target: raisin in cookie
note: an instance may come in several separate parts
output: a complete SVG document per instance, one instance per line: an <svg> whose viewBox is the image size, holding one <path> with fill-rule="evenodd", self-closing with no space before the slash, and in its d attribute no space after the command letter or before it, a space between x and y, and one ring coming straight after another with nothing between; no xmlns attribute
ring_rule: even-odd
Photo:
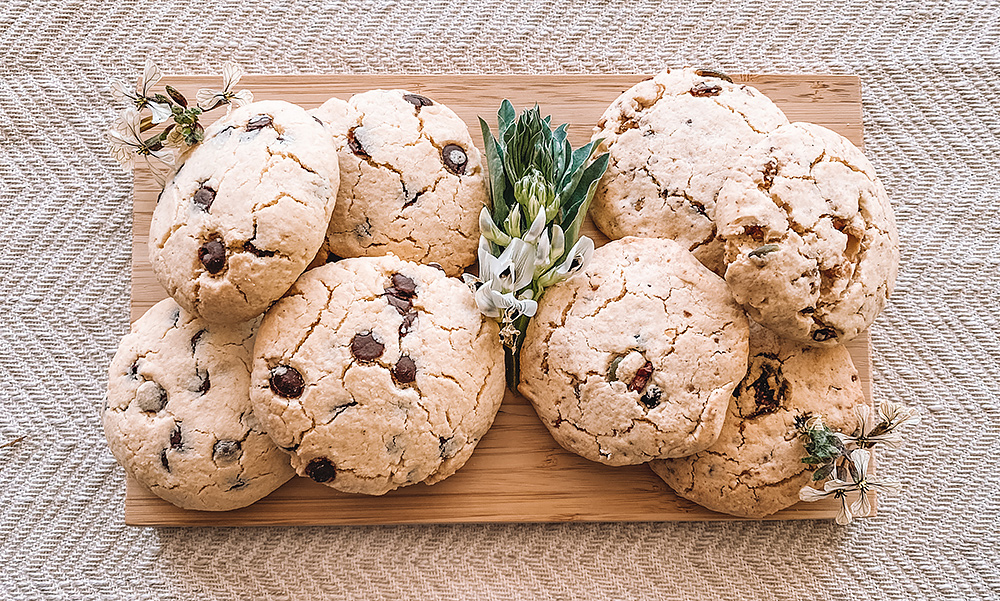
<svg viewBox="0 0 1000 601"><path fill-rule="evenodd" d="M310 270L266 314L255 342L251 395L255 411L276 443L292 453L292 462L298 473L342 491L377 495L417 482L435 483L451 475L465 463L493 421L504 393L504 362L497 324L480 314L469 288L435 268L388 257L347 259Z"/></svg>
<svg viewBox="0 0 1000 601"><path fill-rule="evenodd" d="M714 511L745 517L763 517L795 504L800 490L811 482L812 475L809 466L801 461L808 453L799 437L797 423L819 414L827 426L834 430L853 432L857 426L855 407L867 403L849 353L845 347L810 347L777 336L763 327L751 325L750 363L747 375L733 394L723 428L717 442L703 452L688 457L650 462L652 469L679 495Z"/></svg>
<svg viewBox="0 0 1000 601"><path fill-rule="evenodd" d="M604 112L595 130L594 139L603 138L602 148L610 153L609 166L598 187L590 209L592 220L612 240L628 235L671 238L693 252L700 261L721 276L724 272L722 242L716 236L715 211L716 197L733 162L767 133L788 122L783 113L765 96L750 86L733 83L723 74L686 68L667 70L634 86L623 94Z"/></svg>
<svg viewBox="0 0 1000 601"><path fill-rule="evenodd" d="M103 411L104 428L111 452L126 471L158 496L182 508L219 511L244 507L269 494L294 475L287 454L278 449L259 425L252 412L249 393L252 340L257 320L233 325L210 324L179 307L175 302L167 298L148 310L133 326L130 334L124 337L110 366L107 404Z"/></svg>
<svg viewBox="0 0 1000 601"><path fill-rule="evenodd" d="M719 195L717 213L720 235L726 240L726 278L735 296L754 320L784 336L816 345L833 345L847 342L865 330L882 311L894 286L899 260L898 237L892 210L884 188L869 161L848 139L824 127L796 122L776 130L748 152L739 169L726 182Z"/></svg>
<svg viewBox="0 0 1000 601"><path fill-rule="evenodd" d="M718 435L732 391L746 373L748 325L745 315L728 292L725 282L698 262L692 254L671 240L627 237L598 248L585 272L549 288L528 328L522 350L520 392L532 402L540 418L561 446L594 461L612 465L639 464L653 459L689 455L710 446Z"/></svg>
<svg viewBox="0 0 1000 601"><path fill-rule="evenodd" d="M213 322L243 321L259 315L290 286L312 260L323 241L334 206L340 179L336 151L326 127L299 107L285 102L267 101L240 107L207 128L204 141L190 151L157 202L150 229L149 250L154 272L166 291L185 309Z"/></svg>
<svg viewBox="0 0 1000 601"><path fill-rule="evenodd" d="M439 263L448 275L455 276L474 261L478 242L478 216L488 200L481 155L474 145L466 124L448 108L423 96L401 90L372 90L352 97L348 102L334 98L312 112L329 125L339 151L341 180L337 204L328 233L329 249L341 257L381 256L390 252L401 258L422 263Z"/></svg>

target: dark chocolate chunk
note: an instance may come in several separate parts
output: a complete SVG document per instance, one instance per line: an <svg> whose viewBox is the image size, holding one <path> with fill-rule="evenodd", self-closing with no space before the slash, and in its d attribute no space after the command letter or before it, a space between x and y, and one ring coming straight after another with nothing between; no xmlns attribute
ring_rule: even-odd
<svg viewBox="0 0 1000 601"><path fill-rule="evenodd" d="M238 440L219 440L214 444L213 451L213 460L217 463L231 463L237 460L241 454L241 442Z"/></svg>
<svg viewBox="0 0 1000 601"><path fill-rule="evenodd" d="M417 317L417 312L411 312L404 315L403 319L398 332L400 338L405 337L412 329L413 324Z"/></svg>
<svg viewBox="0 0 1000 601"><path fill-rule="evenodd" d="M659 405L662 393L660 389L654 386L650 386L639 399L641 403L650 409L654 408Z"/></svg>
<svg viewBox="0 0 1000 601"><path fill-rule="evenodd" d="M811 336L813 340L819 342L823 342L831 339L837 336L836 330L832 328L827 327L825 328L820 328L813 332Z"/></svg>
<svg viewBox="0 0 1000 601"><path fill-rule="evenodd" d="M382 356L385 347L381 342L377 341L371 331L363 334L356 334L351 341L351 352L354 357L361 361L373 361Z"/></svg>
<svg viewBox="0 0 1000 601"><path fill-rule="evenodd" d="M715 96L721 93L722 87L716 84L710 84L706 82L699 82L692 87L689 92L692 96L699 97L704 97Z"/></svg>
<svg viewBox="0 0 1000 601"><path fill-rule="evenodd" d="M653 365L649 360L644 365L637 370L630 383L628 386L628 391L639 391L644 389L649 381L654 370Z"/></svg>
<svg viewBox="0 0 1000 601"><path fill-rule="evenodd" d="M276 251L259 249L252 242L248 241L244 243L243 250L251 253L258 257L272 257L276 255Z"/></svg>
<svg viewBox="0 0 1000 601"><path fill-rule="evenodd" d="M170 472L170 469L167 454L167 450L165 447L161 452L160 457L161 463L164 468L167 472Z"/></svg>
<svg viewBox="0 0 1000 601"><path fill-rule="evenodd" d="M404 94L403 99L415 106L418 112L422 106L432 106L433 102L428 98L421 95L415 94L409 93L411 94Z"/></svg>
<svg viewBox="0 0 1000 601"><path fill-rule="evenodd" d="M209 212L216 196L216 191L209 187L202 185L195 193L193 197L193 204L197 207L206 212Z"/></svg>
<svg viewBox="0 0 1000 601"><path fill-rule="evenodd" d="M445 270L443 266L438 263L434 262L433 262L426 264L429 266L437 269L443 272L445 272Z"/></svg>
<svg viewBox="0 0 1000 601"><path fill-rule="evenodd" d="M456 144L447 144L442 151L442 159L445 166L448 170L457 175L461 175L465 173L466 166L468 162L468 158L464 149Z"/></svg>
<svg viewBox="0 0 1000 601"><path fill-rule="evenodd" d="M741 381L734 392L734 396L738 397L744 395L748 388L752 389L755 408L745 419L750 419L763 415L774 413L778 409L788 393L788 383L781 371L781 364L774 356L766 355L759 355L752 359L751 372L755 367L754 363L760 366L760 374L752 381L748 381L750 376Z"/></svg>
<svg viewBox="0 0 1000 601"><path fill-rule="evenodd" d="M347 136L348 140L348 146L355 155L368 159L372 157L365 149L357 138L355 132L359 128L355 127L350 129Z"/></svg>
<svg viewBox="0 0 1000 601"><path fill-rule="evenodd" d="M306 475L313 480L320 483L330 482L336 478L336 469L334 465L329 459L323 458L315 458L308 463L306 467Z"/></svg>
<svg viewBox="0 0 1000 601"><path fill-rule="evenodd" d="M270 387L273 392L278 395L285 398L295 398L300 397L304 389L304 380L299 371L292 367L283 365L279 365L272 370L270 375L269 382Z"/></svg>
<svg viewBox="0 0 1000 601"><path fill-rule="evenodd" d="M170 447L175 450L181 450L183 447L183 443L181 430L180 423L175 422L175 426L170 435L169 441L170 443Z"/></svg>
<svg viewBox="0 0 1000 601"><path fill-rule="evenodd" d="M201 382L197 391L202 395L206 393L210 390L211 385L209 373L206 369L203 375L199 373L200 379L201 377Z"/></svg>
<svg viewBox="0 0 1000 601"><path fill-rule="evenodd" d="M414 361L408 356L402 356L395 365L392 370L392 374L395 380L400 383L405 384L414 382L416 378L416 366Z"/></svg>
<svg viewBox="0 0 1000 601"><path fill-rule="evenodd" d="M392 286L396 291L398 296L409 298L415 296L416 290L416 283L410 277L397 273L392 275Z"/></svg>
<svg viewBox="0 0 1000 601"><path fill-rule="evenodd" d="M247 131L256 131L273 124L273 120L271 116L265 114L261 114L253 117L249 120L246 127Z"/></svg>
<svg viewBox="0 0 1000 601"><path fill-rule="evenodd" d="M226 264L226 248L220 240L216 239L212 239L201 246L198 252L199 259L206 269L211 274L217 274L223 270Z"/></svg>
<svg viewBox="0 0 1000 601"><path fill-rule="evenodd" d="M391 290L387 290L386 299L389 304L396 308L401 315L405 315L412 307L412 303L409 298L401 297L391 294Z"/></svg>

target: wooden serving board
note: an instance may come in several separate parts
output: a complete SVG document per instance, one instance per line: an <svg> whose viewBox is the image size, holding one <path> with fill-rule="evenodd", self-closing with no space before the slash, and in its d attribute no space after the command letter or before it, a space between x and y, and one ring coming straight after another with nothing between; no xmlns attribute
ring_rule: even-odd
<svg viewBox="0 0 1000 601"><path fill-rule="evenodd" d="M482 440L468 463L451 478L432 486L417 484L378 497L344 494L304 478L296 478L252 506L231 512L203 512L183 510L163 501L131 478L126 483L125 524L173 526L374 524L498 522L733 520L738 518L713 512L676 496L647 466L611 467L591 462L562 449L551 437L527 401L509 390L492 428ZM544 114L551 114L553 124L569 123L569 137L575 148L587 142L600 114L618 95L645 77L637 75L475 76L304 75L300 76L245 76L239 87L252 90L256 100L283 99L312 109L334 95L345 99L354 93L377 88L402 88L423 94L450 107L467 122L480 147L478 116L483 116L495 129L497 108L505 97L519 109L538 103ZM750 83L769 96L794 121L810 121L832 128L862 146L861 86L858 77L823 75L739 75L734 80ZM147 169L140 165L135 172L133 267L131 316L133 321L166 295L152 273L145 246L159 187ZM837 516L838 502L831 500L812 503L800 503L767 519L829 519ZM871 398L869 341L866 335L848 345L866 395ZM219 77L179 76L163 80L192 99L200 87L219 87ZM599 245L608 241L588 220L583 231Z"/></svg>

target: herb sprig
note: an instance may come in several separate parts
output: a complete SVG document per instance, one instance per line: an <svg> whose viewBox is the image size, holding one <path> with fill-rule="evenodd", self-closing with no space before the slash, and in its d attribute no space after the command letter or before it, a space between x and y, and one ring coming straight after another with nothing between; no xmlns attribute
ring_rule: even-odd
<svg viewBox="0 0 1000 601"><path fill-rule="evenodd" d="M552 130L550 116L542 117L538 105L517 115L512 103L504 99L498 112L498 136L494 136L487 121L480 119L490 180L489 186L493 209L484 208L480 214L479 277L465 275L466 280L474 289L477 304L484 315L496 319L501 325L501 337L505 347L508 384L513 388L518 382L518 358L529 319L536 313L538 301L548 287L582 270L590 260L594 249L593 241L579 232L600 178L606 170L609 158L607 153L594 157L594 151L601 140L593 141L574 151L568 140L567 125L563 124Z"/></svg>

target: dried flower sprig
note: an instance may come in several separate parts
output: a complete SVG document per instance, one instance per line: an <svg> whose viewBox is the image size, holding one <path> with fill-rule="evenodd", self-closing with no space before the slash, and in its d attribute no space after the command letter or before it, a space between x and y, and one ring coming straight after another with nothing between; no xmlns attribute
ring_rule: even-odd
<svg viewBox="0 0 1000 601"><path fill-rule="evenodd" d="M872 509L870 495L874 490L892 491L900 489L902 484L894 481L880 481L870 478L868 472L871 456L870 448L882 442L893 447L902 441L901 427L918 423L919 416L915 409L896 403L888 402L880 404L878 414L881 419L877 422L870 406L860 405L854 409L859 425L853 434L849 435L834 431L827 427L820 415L797 419L796 425L800 432L800 437L809 455L801 461L815 467L813 482L826 481L821 490L808 485L799 492L799 499L810 502L833 496L841 501L841 508L836 520L837 524L846 525L856 517L868 515ZM848 494L856 493L856 500L849 504Z"/></svg>
<svg viewBox="0 0 1000 601"><path fill-rule="evenodd" d="M230 108L252 102L252 93L247 90L235 91L234 88L242 76L243 70L236 64L228 63L223 67L223 90L200 89L197 93L197 104L191 106L186 97L170 85L164 86L164 93L154 93L153 88L162 79L162 75L151 59L147 58L143 72L133 90L120 80L111 82L112 93L116 99L126 101L130 106L124 110L108 133L112 154L125 168L132 168L137 157L143 157L162 185L164 176L163 168L172 166L178 154L201 142L204 136L204 126L198 121L203 113L224 106ZM168 120L173 121L150 136L150 131ZM150 115L141 116L147 109Z"/></svg>
<svg viewBox="0 0 1000 601"><path fill-rule="evenodd" d="M524 333L546 288L582 270L594 252L594 242L579 233L597 185L608 164L608 153L593 157L598 141L574 150L567 139L567 124L551 129L551 116L542 117L537 105L517 115L510 101L504 100L498 112L498 136L494 137L486 120L480 120L490 178L489 187L493 209L484 208L480 214L479 277L467 275L466 280L475 291L476 302L483 314L499 321L506 355L508 385L515 387L518 380L518 359Z"/></svg>

